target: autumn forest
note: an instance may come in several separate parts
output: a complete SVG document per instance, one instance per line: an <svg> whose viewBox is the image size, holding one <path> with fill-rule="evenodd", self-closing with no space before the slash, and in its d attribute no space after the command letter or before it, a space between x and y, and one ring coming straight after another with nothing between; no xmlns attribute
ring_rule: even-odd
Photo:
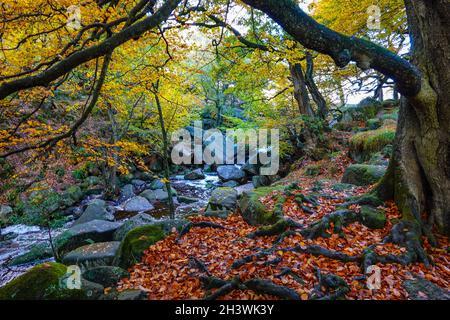
<svg viewBox="0 0 450 320"><path fill-rule="evenodd" d="M450 300L450 0L198 0L4 0L0 2L0 300L428 300Z"/></svg>

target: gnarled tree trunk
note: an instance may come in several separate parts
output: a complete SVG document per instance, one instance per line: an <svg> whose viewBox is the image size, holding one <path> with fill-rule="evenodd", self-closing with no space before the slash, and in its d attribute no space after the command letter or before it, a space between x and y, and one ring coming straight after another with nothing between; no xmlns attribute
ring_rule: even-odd
<svg viewBox="0 0 450 320"><path fill-rule="evenodd" d="M450 106L449 102L450 80L450 2L446 0L437 1L421 0L405 0L412 42L413 62L420 70L422 74L422 87L418 95L411 97L402 97L397 134L393 157L387 174L378 188L380 194L386 198L394 198L404 215L414 217L420 221L426 218L429 226L435 225L443 232L450 236Z"/></svg>
<svg viewBox="0 0 450 320"><path fill-rule="evenodd" d="M305 47L331 56L339 67L344 67L351 61L355 61L362 70L372 68L394 80L400 93L404 96L401 106L398 129L393 160L387 173L378 189L385 198L394 198L404 214L405 218L414 217L421 222L425 215L429 225L434 225L450 236L450 111L448 97L450 90L450 24L450 0L405 0L410 29L413 54L413 62L409 62L391 52L365 40L346 36L333 31L318 23L302 11L296 2L291 0L241 0L246 3L265 12Z"/></svg>

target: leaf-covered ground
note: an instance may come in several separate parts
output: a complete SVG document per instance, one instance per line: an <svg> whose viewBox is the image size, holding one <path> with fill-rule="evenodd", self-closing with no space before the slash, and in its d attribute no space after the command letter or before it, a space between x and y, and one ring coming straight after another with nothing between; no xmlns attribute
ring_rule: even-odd
<svg viewBox="0 0 450 320"><path fill-rule="evenodd" d="M377 244L376 253L401 255L407 249L393 244L379 244L392 228L392 221L401 217L393 202L387 202L382 208L386 211L388 222L383 230L371 230L358 222L351 224L343 229L345 237L330 233L331 237L307 240L298 234L286 237L272 254L258 258L235 269L230 267L236 260L272 247L276 237L259 237L252 239L245 237L257 228L247 224L237 212L224 220L216 218L193 217L192 221L209 221L222 225L227 229L193 228L177 242L176 232L148 249L141 262L130 269L131 277L119 283L118 290L131 289L141 289L147 291L149 299L203 299L207 293L198 277L206 274L193 261L201 261L211 275L228 281L239 275L242 282L254 278L270 279L273 283L294 289L303 300L308 299L318 282L316 271L318 267L323 274L333 273L345 279L351 290L345 297L349 299L408 299L408 293L402 286L403 281L418 275L444 288L450 289L450 257L447 250L449 245L445 237L438 237L439 246L433 248L424 240L426 250L433 264L429 269L418 263L405 266L397 264L380 264L382 281L380 290L370 290L366 288L366 282L359 264L355 262L344 262L320 256L283 250L297 246L317 245L344 253L350 256L359 255L368 245ZM343 202L351 196L367 193L367 188L356 188L350 191L342 192L331 191L331 182L325 183L321 192L336 198L323 197L319 198L319 205L312 214L305 213L296 203L291 196L284 205L284 214L302 224L307 225L336 210L336 205ZM346 157L342 156L323 164L324 171L321 176L314 178L305 178L303 170L294 171L284 182L298 181L303 188L301 192L306 194L311 191L314 181L325 176L339 177L349 161ZM246 290L235 290L220 298L225 299L271 299L275 297ZM278 195L275 193L260 200L270 205L275 203ZM332 175L325 171L332 167L335 168ZM287 267L293 272L283 274ZM358 212L358 205L351 208Z"/></svg>

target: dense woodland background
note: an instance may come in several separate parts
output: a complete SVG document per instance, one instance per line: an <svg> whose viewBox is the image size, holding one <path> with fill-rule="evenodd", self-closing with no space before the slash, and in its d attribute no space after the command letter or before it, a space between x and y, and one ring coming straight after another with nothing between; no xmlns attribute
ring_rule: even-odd
<svg viewBox="0 0 450 320"><path fill-rule="evenodd" d="M450 280L448 236L450 232L449 126L450 4L449 0L307 1L279 0L206 1L174 0L89 0L82 3L70 0L5 0L0 5L0 283L0 299L341 299L449 299ZM280 129L280 172L275 176L262 176L258 165L248 162L242 166L222 165L174 165L171 161L172 133L184 128L193 133L194 121L200 121L204 129L219 129L224 135L228 129ZM375 289L368 287L375 265L381 273L381 285Z"/></svg>

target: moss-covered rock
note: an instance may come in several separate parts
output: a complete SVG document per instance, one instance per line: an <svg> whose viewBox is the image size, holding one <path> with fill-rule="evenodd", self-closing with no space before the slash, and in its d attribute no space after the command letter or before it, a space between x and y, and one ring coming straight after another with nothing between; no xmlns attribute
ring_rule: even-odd
<svg viewBox="0 0 450 320"><path fill-rule="evenodd" d="M372 98L367 98L363 100L357 105L347 105L341 109L343 114L342 118L342 122L363 121L373 118L377 115L378 111L382 108L382 104L378 101Z"/></svg>
<svg viewBox="0 0 450 320"><path fill-rule="evenodd" d="M0 300L55 300L78 299L84 299L86 296L83 290L70 290L61 285L61 279L66 275L67 267L61 264L49 262L36 266L24 274L13 280L0 288Z"/></svg>
<svg viewBox="0 0 450 320"><path fill-rule="evenodd" d="M346 183L355 185L360 186L368 186L376 183L382 178L385 173L387 168L384 166L365 165L361 164L356 164L354 165L350 165L346 170L344 174L342 179L342 183Z"/></svg>
<svg viewBox="0 0 450 320"><path fill-rule="evenodd" d="M98 283L105 287L110 287L118 283L123 278L129 277L129 273L125 270L119 267L113 266L102 266L100 267L92 268L87 270L83 272L82 277L87 280L96 283Z"/></svg>
<svg viewBox="0 0 450 320"><path fill-rule="evenodd" d="M244 192L238 204L241 212L241 214L244 220L251 225L267 225L275 223L279 218L279 216L271 210L268 209L260 200L260 198L266 196L274 191L279 191L284 189L281 185L276 187L270 187L258 188L248 192Z"/></svg>
<svg viewBox="0 0 450 320"><path fill-rule="evenodd" d="M83 198L84 194L80 187L75 185L69 187L62 193L61 198L61 202L62 206L67 207L68 207L72 206L78 202Z"/></svg>
<svg viewBox="0 0 450 320"><path fill-rule="evenodd" d="M386 215L384 211L370 206L362 206L361 209L361 220L364 225L371 229L380 229L384 228L385 225L387 220Z"/></svg>
<svg viewBox="0 0 450 320"><path fill-rule="evenodd" d="M168 233L166 232L161 224L156 224L154 225L147 225L136 228L127 233L127 234L121 243L118 251L114 259L114 265L121 267L125 269L134 264L139 262L142 256L144 251L148 249L152 245L166 237Z"/></svg>
<svg viewBox="0 0 450 320"><path fill-rule="evenodd" d="M382 151L387 145L391 145L394 141L396 130L395 126L386 126L376 130L372 130L359 133L353 136L350 140L350 155L355 161L362 162L369 160L371 156L375 153Z"/></svg>

